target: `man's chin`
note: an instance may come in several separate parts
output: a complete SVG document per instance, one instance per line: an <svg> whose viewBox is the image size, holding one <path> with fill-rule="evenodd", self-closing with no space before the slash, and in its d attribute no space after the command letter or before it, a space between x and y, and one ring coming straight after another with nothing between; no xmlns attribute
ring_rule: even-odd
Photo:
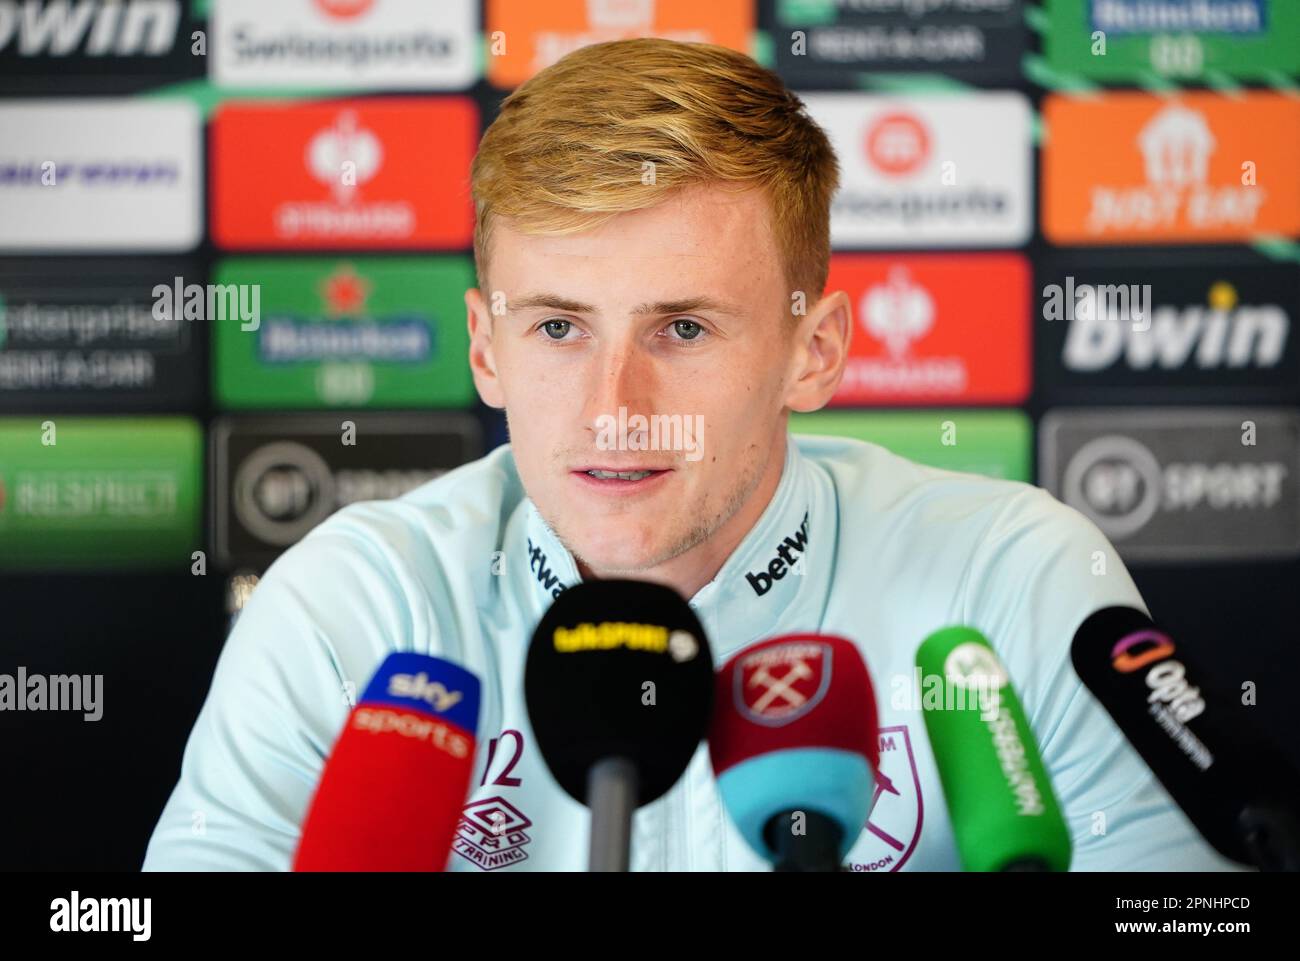
<svg viewBox="0 0 1300 961"><path fill-rule="evenodd" d="M561 539L579 562L596 576L604 578L619 577L635 578L671 557L672 553L660 537L653 537L649 531L628 530L621 533L616 529L573 539L566 538L561 533Z"/></svg>

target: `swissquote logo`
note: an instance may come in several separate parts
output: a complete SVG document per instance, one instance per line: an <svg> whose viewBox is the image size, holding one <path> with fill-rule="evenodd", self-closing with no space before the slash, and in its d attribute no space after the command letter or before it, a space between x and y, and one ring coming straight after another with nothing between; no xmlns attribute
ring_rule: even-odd
<svg viewBox="0 0 1300 961"><path fill-rule="evenodd" d="M898 871L910 858L919 840L924 820L924 805L919 776L907 724L880 728L879 736L879 769L876 776L870 816L863 831L849 853L847 867L854 872Z"/></svg>
<svg viewBox="0 0 1300 961"><path fill-rule="evenodd" d="M744 657L734 673L733 697L736 709L740 715L755 723L770 727L782 726L804 716L822 701L829 686L832 674L832 651L829 645L815 642L792 641L760 649Z"/></svg>
<svg viewBox="0 0 1300 961"><path fill-rule="evenodd" d="M212 0L211 29L214 36L211 70L217 84L238 87L263 86L303 86L357 89L462 89L471 86L476 76L479 11L475 0L272 0Z"/></svg>
<svg viewBox="0 0 1300 961"><path fill-rule="evenodd" d="M766 568L757 572L747 572L744 576L759 597L766 594L776 580L781 580L790 573L803 574L802 560L804 553L807 549L809 517L806 511L803 519L797 531L792 535L785 537L775 549L776 556L771 559Z"/></svg>
<svg viewBox="0 0 1300 961"><path fill-rule="evenodd" d="M841 185L832 202L832 248L926 247L938 244L993 248L1023 244L1031 232L1030 108L1027 99L1019 93L994 91L943 95L923 94L895 95L829 92L801 95L810 115L825 129L841 161Z"/></svg>
<svg viewBox="0 0 1300 961"><path fill-rule="evenodd" d="M0 54L10 53L22 57L48 56L57 57L85 56L90 57L162 57L171 52L177 41L182 15L182 0L0 0Z"/></svg>

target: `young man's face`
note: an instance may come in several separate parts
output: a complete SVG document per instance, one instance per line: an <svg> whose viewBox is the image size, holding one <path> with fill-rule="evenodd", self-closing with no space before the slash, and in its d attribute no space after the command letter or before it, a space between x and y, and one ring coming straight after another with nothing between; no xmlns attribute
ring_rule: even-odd
<svg viewBox="0 0 1300 961"><path fill-rule="evenodd" d="M621 214L599 228L568 236L529 236L496 222L484 290L467 292L475 381L486 404L505 408L515 460L526 491L557 535L584 565L602 575L645 572L712 541L729 541L728 552L756 520L776 486L783 462L787 408L814 409L825 402L826 371L805 376L808 366L825 367L824 351L801 349L815 318L792 316L792 300L772 233L764 193L692 186L652 208ZM810 311L820 292L806 292Z"/></svg>

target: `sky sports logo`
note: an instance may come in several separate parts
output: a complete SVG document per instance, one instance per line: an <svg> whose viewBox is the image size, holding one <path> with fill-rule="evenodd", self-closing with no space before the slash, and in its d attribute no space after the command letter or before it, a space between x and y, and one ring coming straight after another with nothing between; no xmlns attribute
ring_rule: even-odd
<svg viewBox="0 0 1300 961"><path fill-rule="evenodd" d="M1030 111L1027 99L1020 93L982 92L940 96L934 95L891 96L853 93L807 94L803 98L811 116L827 131L842 166L842 185L832 202L832 247L914 247L941 244L975 247L1015 246L1025 242L1031 234ZM989 130L998 130L998 137L987 136Z"/></svg>
<svg viewBox="0 0 1300 961"><path fill-rule="evenodd" d="M1048 412L1040 427L1040 481L1053 495L1091 518L1128 561L1188 561L1286 558L1300 556L1300 413L1290 408L1185 408L1058 409Z"/></svg>

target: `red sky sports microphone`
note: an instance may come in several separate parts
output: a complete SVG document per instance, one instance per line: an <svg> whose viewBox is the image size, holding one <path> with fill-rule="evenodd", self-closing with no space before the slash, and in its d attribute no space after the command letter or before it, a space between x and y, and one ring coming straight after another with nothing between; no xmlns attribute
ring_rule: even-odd
<svg viewBox="0 0 1300 961"><path fill-rule="evenodd" d="M392 653L385 659L347 720L326 766L305 820L293 867L295 871L443 871L470 786L480 705L480 682L472 673L448 661L416 653Z"/></svg>
<svg viewBox="0 0 1300 961"><path fill-rule="evenodd" d="M1095 612L1077 629L1070 653L1078 676L1106 710L1203 837L1226 857L1267 870L1300 871L1300 782L1291 766L1246 723L1230 700L1215 700L1197 679L1202 677L1172 640L1142 612L1128 607L1110 607Z"/></svg>
<svg viewBox="0 0 1300 961"><path fill-rule="evenodd" d="M1067 871L1073 854L1069 834L1029 723L1003 664L981 632L959 625L934 632L917 648L916 663L924 678L938 677L943 698L922 699L923 717L931 743L962 864L967 871Z"/></svg>
<svg viewBox="0 0 1300 961"><path fill-rule="evenodd" d="M716 674L715 709L709 735L710 752L722 799L741 835L756 852L774 863L776 871L836 871L868 820L879 761L878 716L872 685L865 663L855 645L842 637L813 634L785 635L748 647L731 658Z"/></svg>
<svg viewBox="0 0 1300 961"><path fill-rule="evenodd" d="M680 779L706 732L713 696L712 657L702 626L685 600L672 588L640 581L598 580L578 583L562 592L539 622L528 651L524 684L529 719L541 754L556 781L572 797L592 809L588 868L592 871L629 870L631 822L635 809L660 797Z"/></svg>

